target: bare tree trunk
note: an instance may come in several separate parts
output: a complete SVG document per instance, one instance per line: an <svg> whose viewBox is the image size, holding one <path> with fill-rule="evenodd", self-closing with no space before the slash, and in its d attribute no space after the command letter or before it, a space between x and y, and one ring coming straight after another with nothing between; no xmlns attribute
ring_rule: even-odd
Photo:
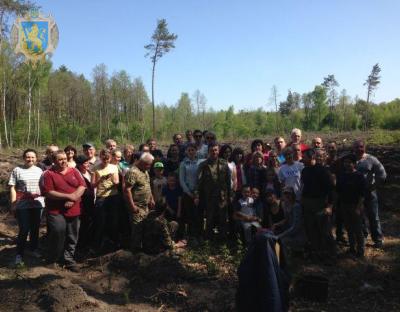
<svg viewBox="0 0 400 312"><path fill-rule="evenodd" d="M36 146L39 146L40 142L40 112L41 98L41 94L40 89L39 87L38 94L38 99L37 116L37 123L36 140Z"/></svg>
<svg viewBox="0 0 400 312"><path fill-rule="evenodd" d="M154 85L155 69L156 61L154 60L153 59L152 77L152 136L155 137L155 110L154 93Z"/></svg>
<svg viewBox="0 0 400 312"><path fill-rule="evenodd" d="M102 109L103 109L101 105L100 104L99 115L99 138L101 142L102 134Z"/></svg>
<svg viewBox="0 0 400 312"><path fill-rule="evenodd" d="M370 85L368 85L367 99L366 104L365 116L364 127L364 131L367 131L368 127L368 117L369 117L368 115L369 103L371 92Z"/></svg>
<svg viewBox="0 0 400 312"><path fill-rule="evenodd" d="M3 96L2 100L3 108L3 120L4 126L5 138L7 146L10 146L10 144L8 136L7 120L6 113L6 85L5 70L3 70Z"/></svg>
<svg viewBox="0 0 400 312"><path fill-rule="evenodd" d="M31 71L29 68L28 79L28 108L29 106L28 115L28 129L27 140L27 144L29 144L31 128L31 120L32 100L31 96L32 98L31 77Z"/></svg>

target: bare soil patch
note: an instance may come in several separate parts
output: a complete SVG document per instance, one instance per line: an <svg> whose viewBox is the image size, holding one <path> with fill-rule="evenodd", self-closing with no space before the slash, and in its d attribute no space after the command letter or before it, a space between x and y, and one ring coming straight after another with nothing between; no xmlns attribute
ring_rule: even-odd
<svg viewBox="0 0 400 312"><path fill-rule="evenodd" d="M0 311L7 311L187 311L235 311L234 301L237 283L236 270L243 252L236 246L207 244L195 250L187 250L180 254L163 254L156 256L149 256L141 253L135 254L122 250L96 258L87 259L81 263L80 273L74 273L62 268L46 267L41 259L27 256L25 268L16 270L13 264L15 253L15 239L17 231L17 224L6 208L7 199L3 197L1 202L0 225ZM388 181L379 191L381 203L381 213L382 225L385 236L385 244L382 251L367 247L365 260L355 260L344 255L346 249L342 247L340 251L343 255L335 266L315 265L302 258L293 258L290 264L294 282L302 272L317 272L327 277L329 281L329 292L328 301L324 303L316 303L298 298L292 292L291 311L400 311L400 298L398 294L400 287L400 210L398 204L400 200L400 147L371 146L370 153L378 156L388 171ZM15 155L1 155L0 178L4 185L10 171L19 160ZM46 230L42 228L42 236Z"/></svg>

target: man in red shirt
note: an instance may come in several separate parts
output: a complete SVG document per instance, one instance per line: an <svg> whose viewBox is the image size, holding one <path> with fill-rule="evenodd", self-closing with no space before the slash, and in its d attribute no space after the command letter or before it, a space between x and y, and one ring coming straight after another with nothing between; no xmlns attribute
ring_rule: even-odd
<svg viewBox="0 0 400 312"><path fill-rule="evenodd" d="M302 134L300 129L296 128L293 128L291 132L291 142L287 145L289 146L293 146L291 145L295 143L299 144L302 154L305 150L309 149L309 146L301 142L301 138Z"/></svg>
<svg viewBox="0 0 400 312"><path fill-rule="evenodd" d="M45 198L47 213L48 247L47 261L51 264L58 262L63 255L65 266L72 270L77 270L76 263L74 259L75 249L77 242L80 222L79 218L81 211L81 197L86 189L86 185L80 173L74 168L68 167L66 155L64 151L57 151L54 157L54 165L43 174L42 192Z"/></svg>

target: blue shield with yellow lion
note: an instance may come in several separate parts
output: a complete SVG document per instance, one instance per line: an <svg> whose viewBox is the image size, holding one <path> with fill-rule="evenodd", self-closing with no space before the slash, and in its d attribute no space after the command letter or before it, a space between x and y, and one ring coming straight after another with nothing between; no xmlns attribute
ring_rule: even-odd
<svg viewBox="0 0 400 312"><path fill-rule="evenodd" d="M44 16L37 12L32 12L23 17L18 17L15 22L11 34L11 41L15 51L18 54L23 54L26 61L36 63L37 61L44 60L46 55L53 53L58 43L58 29L54 19L50 16Z"/></svg>
<svg viewBox="0 0 400 312"><path fill-rule="evenodd" d="M22 36L22 48L27 52L33 54L42 54L47 48L48 42L49 26L47 21L25 21L21 23L21 31L23 32Z"/></svg>

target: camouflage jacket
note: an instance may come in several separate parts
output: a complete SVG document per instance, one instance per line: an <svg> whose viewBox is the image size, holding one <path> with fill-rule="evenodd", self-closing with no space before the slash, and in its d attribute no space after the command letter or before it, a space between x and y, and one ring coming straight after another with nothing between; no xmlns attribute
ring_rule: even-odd
<svg viewBox="0 0 400 312"><path fill-rule="evenodd" d="M171 235L171 230L168 222L163 215L161 215L155 211L150 211L146 218L144 219L143 224L143 251L150 254L156 254L164 251L173 248L173 241Z"/></svg>

